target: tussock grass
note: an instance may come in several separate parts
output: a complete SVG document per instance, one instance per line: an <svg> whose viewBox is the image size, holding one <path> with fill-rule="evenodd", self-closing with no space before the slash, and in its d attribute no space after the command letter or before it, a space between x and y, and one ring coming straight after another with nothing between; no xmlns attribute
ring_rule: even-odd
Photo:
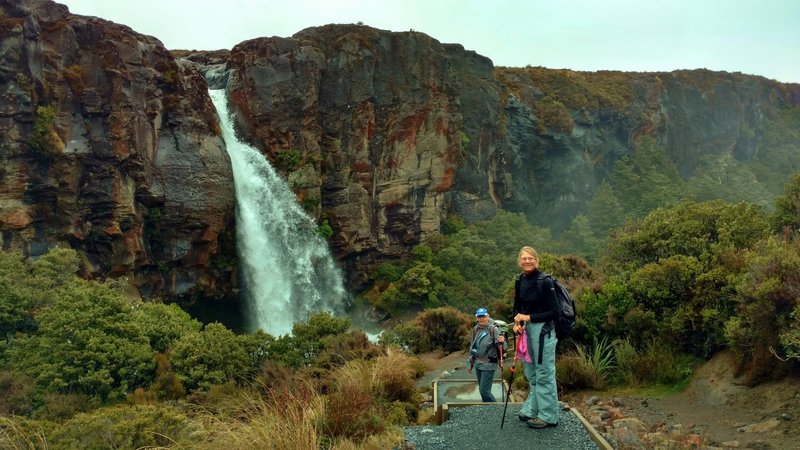
<svg viewBox="0 0 800 450"><path fill-rule="evenodd" d="M325 408L325 397L315 393L306 383L299 383L296 390L284 390L274 393L266 398L258 396L254 397L246 396L240 399L239 417L207 411L194 416L201 429L193 438L191 447L200 450L224 449L229 450L247 450L255 448L268 448L278 450L287 450L320 448L323 438L321 431L321 425Z"/></svg>
<svg viewBox="0 0 800 450"><path fill-rule="evenodd" d="M311 381L296 381L292 383L279 380L259 392L267 392L261 395L253 391L228 398L225 402L212 404L192 415L200 429L193 435L190 447L176 443L172 448L243 450L257 448L285 450L325 448L334 450L395 448L402 443L402 432L394 425L409 422L403 403L413 401L416 391L414 382L416 370L416 358L410 357L395 349L389 349L386 354L371 361L353 360L334 370L328 383L330 391L325 395L318 393Z"/></svg>
<svg viewBox="0 0 800 450"><path fill-rule="evenodd" d="M0 448L11 450L32 450L47 449L48 447L44 431L40 426L23 418L15 416L0 416Z"/></svg>

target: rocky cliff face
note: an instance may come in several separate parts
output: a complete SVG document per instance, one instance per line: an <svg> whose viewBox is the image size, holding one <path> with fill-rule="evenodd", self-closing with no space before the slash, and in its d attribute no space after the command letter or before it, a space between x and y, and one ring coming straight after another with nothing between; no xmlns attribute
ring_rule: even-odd
<svg viewBox="0 0 800 450"><path fill-rule="evenodd" d="M306 209L328 219L336 233L332 240L334 252L342 258L354 285L363 282L370 266L388 257L400 257L431 233L436 233L453 200L466 193L466 202L494 205L487 194L487 182L454 184L467 152L466 133L471 133L482 177L491 176L490 160L496 140L500 86L494 79L490 61L457 45L444 45L421 33L392 33L354 24L307 29L290 38L264 38L244 42L233 48L228 65L230 73L227 89L238 114L243 136L263 150L288 179Z"/></svg>
<svg viewBox="0 0 800 450"><path fill-rule="evenodd" d="M195 295L222 296L231 291L233 264L212 264L216 255L233 253L233 210L235 203L230 166L203 76L191 65L180 65L157 39L136 33L128 27L95 18L70 15L66 7L48 1L2 0L0 6L0 90L3 96L0 117L2 171L0 175L0 226L4 247L35 256L58 244L79 249L87 277L126 276L146 296L190 297Z"/></svg>
<svg viewBox="0 0 800 450"><path fill-rule="evenodd" d="M404 254L434 231L448 214L456 214L470 222L491 216L497 208L525 212L532 222L559 229L567 226L574 215L583 211L599 184L642 135L652 135L688 179L704 155L728 154L743 161L759 157L761 137L775 111L798 106L799 85L784 85L758 77L705 71L642 74L614 72L580 73L563 70L494 68L488 59L453 44L443 44L423 34L412 32L393 33L354 24L306 29L289 38L261 38L236 45L225 68L229 93L234 100L243 136L265 152L291 182L300 200L313 213L329 219L335 231L333 246L346 265L354 286L362 283L374 262ZM800 144L795 143L795 164L800 170Z"/></svg>
<svg viewBox="0 0 800 450"><path fill-rule="evenodd" d="M788 146L793 157L778 164L800 167L800 142L763 142L766 131L782 116L782 126L800 134L800 86L782 84L757 77L700 70L665 73L577 72L536 68L495 68L489 58L416 32L391 32L360 25L332 25L307 29L287 38L261 38L243 42L228 51L197 53L168 51L155 39L106 21L70 15L65 8L45 0L0 1L0 87L5 97L0 123L3 170L0 182L0 227L6 248L19 248L33 255L57 243L78 248L85 255L87 276L129 275L144 294L186 297L229 293L234 279L233 193L230 166L217 130L216 117L206 91L207 86L227 89L242 137L262 150L293 187L301 204L315 217L328 220L333 228L332 247L345 268L352 288L363 286L376 263L408 254L413 246L439 230L442 219L453 213L470 222L491 216L498 208L523 212L536 224L560 228L583 209L598 185L643 134L652 136L688 178L704 155L728 154L742 161L766 158L774 145Z"/></svg>

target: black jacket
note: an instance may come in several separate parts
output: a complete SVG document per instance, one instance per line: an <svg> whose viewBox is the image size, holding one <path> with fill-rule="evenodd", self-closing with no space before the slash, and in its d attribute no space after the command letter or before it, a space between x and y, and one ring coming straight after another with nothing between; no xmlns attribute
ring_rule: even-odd
<svg viewBox="0 0 800 450"><path fill-rule="evenodd" d="M548 322L557 319L558 315L559 307L555 293L552 278L546 277L544 273L537 269L529 274L520 274L515 285L514 310L514 316L519 313L525 314L531 316L531 322L537 323L542 322Z"/></svg>

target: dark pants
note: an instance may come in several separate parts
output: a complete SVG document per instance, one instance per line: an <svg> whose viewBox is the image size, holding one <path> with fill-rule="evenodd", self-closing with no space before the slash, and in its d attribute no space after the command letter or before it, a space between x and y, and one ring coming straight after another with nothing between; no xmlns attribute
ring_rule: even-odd
<svg viewBox="0 0 800 450"><path fill-rule="evenodd" d="M496 369L488 370L484 370L476 369L476 376L478 383L479 387L479 391L483 402L496 402L496 399L493 395L491 391L495 370Z"/></svg>

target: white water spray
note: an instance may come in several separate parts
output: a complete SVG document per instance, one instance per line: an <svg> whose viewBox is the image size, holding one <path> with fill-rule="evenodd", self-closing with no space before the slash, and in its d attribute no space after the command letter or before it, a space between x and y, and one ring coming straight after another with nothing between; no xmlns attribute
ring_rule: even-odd
<svg viewBox="0 0 800 450"><path fill-rule="evenodd" d="M309 315L320 311L341 312L345 295L341 273L334 262L326 241L317 234L317 226L298 204L294 194L258 150L237 140L224 90L209 90L210 95L220 117L220 124L227 151L231 159L237 203L236 212L237 244L244 291L249 309L250 327L259 328L273 335L289 334L294 322L305 320Z"/></svg>

